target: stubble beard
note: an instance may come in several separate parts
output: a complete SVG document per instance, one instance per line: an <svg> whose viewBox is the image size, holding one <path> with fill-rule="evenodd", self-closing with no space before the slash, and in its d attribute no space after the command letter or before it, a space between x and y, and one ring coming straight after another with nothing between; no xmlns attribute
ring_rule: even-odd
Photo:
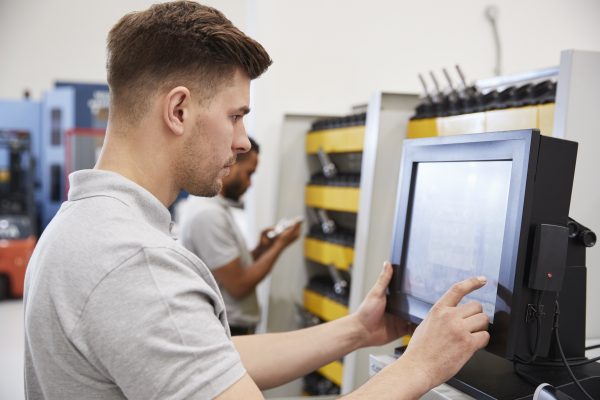
<svg viewBox="0 0 600 400"><path fill-rule="evenodd" d="M196 196L207 197L214 197L221 191L223 184L219 176L220 170L214 171L209 171L200 164L197 163L185 168L183 188L189 193Z"/></svg>
<svg viewBox="0 0 600 400"><path fill-rule="evenodd" d="M223 167L219 164L214 154L208 154L204 156L194 150L203 147L196 144L193 135L184 144L182 154L175 160L176 164L175 170L178 186L182 188L192 195L204 197L214 197L220 192L223 184L219 176Z"/></svg>
<svg viewBox="0 0 600 400"><path fill-rule="evenodd" d="M245 192L242 187L238 179L230 181L227 185L224 185L222 189L224 197L234 201L239 201L241 197Z"/></svg>

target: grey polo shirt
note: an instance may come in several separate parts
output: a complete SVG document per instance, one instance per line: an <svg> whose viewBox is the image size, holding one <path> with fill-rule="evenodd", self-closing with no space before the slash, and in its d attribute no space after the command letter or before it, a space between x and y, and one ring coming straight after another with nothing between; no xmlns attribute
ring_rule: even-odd
<svg viewBox="0 0 600 400"><path fill-rule="evenodd" d="M248 248L243 235L233 217L231 207L227 199L219 195L211 198L189 196L181 214L180 227L180 238L183 245L194 253L213 271L239 258L241 267L246 268L253 263L253 258ZM231 326L244 327L253 327L259 322L260 310L256 294L253 290L249 295L241 299L236 299L220 286L226 307L228 320Z"/></svg>
<svg viewBox="0 0 600 400"><path fill-rule="evenodd" d="M171 221L169 212L151 193L129 180L115 173L97 170L84 170L71 174L69 197L40 238L27 270L25 296L25 383L27 399L206 399L215 397L242 377L245 371L230 338L223 301L211 273L197 257L174 241L170 234Z"/></svg>

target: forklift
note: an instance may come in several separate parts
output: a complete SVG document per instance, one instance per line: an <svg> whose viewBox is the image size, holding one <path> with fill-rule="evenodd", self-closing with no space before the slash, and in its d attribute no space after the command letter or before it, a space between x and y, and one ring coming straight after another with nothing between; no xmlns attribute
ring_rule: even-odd
<svg viewBox="0 0 600 400"><path fill-rule="evenodd" d="M31 153L31 138L29 132L6 130L0 130L0 300L23 297L25 271L36 243L36 216L34 202L34 159Z"/></svg>

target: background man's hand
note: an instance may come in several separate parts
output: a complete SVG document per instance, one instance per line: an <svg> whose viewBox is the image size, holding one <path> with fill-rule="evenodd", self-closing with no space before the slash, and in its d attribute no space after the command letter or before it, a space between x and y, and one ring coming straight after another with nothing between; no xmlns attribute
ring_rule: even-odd
<svg viewBox="0 0 600 400"><path fill-rule="evenodd" d="M253 259L257 260L270 249L275 245L278 245L273 249L277 252L280 252L296 240L300 236L302 221L299 221L286 229L277 236L269 239L269 232L273 231L276 227L269 227L262 230L258 244L252 252Z"/></svg>
<svg viewBox="0 0 600 400"><path fill-rule="evenodd" d="M300 236L302 221L298 221L298 222L284 230L279 236L275 238L275 242L276 241L286 247L295 241Z"/></svg>
<svg viewBox="0 0 600 400"><path fill-rule="evenodd" d="M402 357L410 359L413 366L420 369L422 374L429 380L430 387L434 387L446 381L457 373L462 366L471 358L475 351L486 346L489 340L489 334L487 330L490 318L483 312L481 304L473 301L468 303L459 305L463 297L473 291L483 286L486 282L485 278L471 278L453 285L438 301L432 308L425 319L415 330L407 349Z"/></svg>
<svg viewBox="0 0 600 400"><path fill-rule="evenodd" d="M261 232L258 246L263 249L266 249L270 247L273 243L275 239L276 238L272 238L272 239L268 237L268 233L274 229L274 227L270 227L263 229Z"/></svg>

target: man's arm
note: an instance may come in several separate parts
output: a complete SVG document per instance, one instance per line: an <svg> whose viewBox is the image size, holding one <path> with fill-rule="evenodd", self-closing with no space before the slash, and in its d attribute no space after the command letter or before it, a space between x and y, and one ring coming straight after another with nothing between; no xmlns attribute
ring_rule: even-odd
<svg viewBox="0 0 600 400"><path fill-rule="evenodd" d="M347 396L348 399L417 399L430 390L454 376L476 351L486 346L489 340L488 326L489 320L480 303L474 302L458 305L462 298L469 293L483 286L486 282L483 277L470 279L457 283L446 292L432 308L423 322L417 327L405 352L397 361L385 368L354 392ZM402 380L402 385L397 384L399 376Z"/></svg>
<svg viewBox="0 0 600 400"><path fill-rule="evenodd" d="M267 249L262 251L261 255L250 265L245 268L241 266L240 257L236 258L227 264L213 269L212 271L215 278L230 295L236 299L240 299L249 295L271 270L283 250L297 239L299 233L300 225L298 224L285 231L273 241Z"/></svg>
<svg viewBox="0 0 600 400"><path fill-rule="evenodd" d="M282 333L271 333L258 335L238 336L233 337L234 344L241 356L243 365L256 383L262 389L268 389L290 381L317 369L359 348L364 340L361 327L357 325L356 320L350 317L346 317L336 321L322 324L305 329Z"/></svg>
<svg viewBox="0 0 600 400"><path fill-rule="evenodd" d="M237 400L241 399L254 400L264 399L260 390L252 379L247 373L243 377L236 382L215 398L215 400Z"/></svg>
<svg viewBox="0 0 600 400"><path fill-rule="evenodd" d="M387 262L375 285L368 294L357 312L340 319L308 328L290 332L234 337L233 341L241 356L244 366L261 389L273 387L294 379L342 357L350 352L362 347L384 344L412 331L410 324L385 312L385 294L392 272L391 266Z"/></svg>
<svg viewBox="0 0 600 400"><path fill-rule="evenodd" d="M384 344L410 331L412 327L404 321L385 313L385 291L392 274L391 266L387 263L377 282L357 312L347 317L321 325L293 332L234 337L233 341L241 356L244 366L258 387L264 389L279 385L299 377L360 347ZM454 375L476 350L485 346L489 338L487 331L488 319L479 303L472 302L464 305L457 305L461 298L485 284L485 280L473 278L454 285L434 306L425 320L415 332L407 351L398 361L381 371L376 380L372 379L347 398L403 399L416 398ZM410 382L405 385L397 385L399 378Z"/></svg>

